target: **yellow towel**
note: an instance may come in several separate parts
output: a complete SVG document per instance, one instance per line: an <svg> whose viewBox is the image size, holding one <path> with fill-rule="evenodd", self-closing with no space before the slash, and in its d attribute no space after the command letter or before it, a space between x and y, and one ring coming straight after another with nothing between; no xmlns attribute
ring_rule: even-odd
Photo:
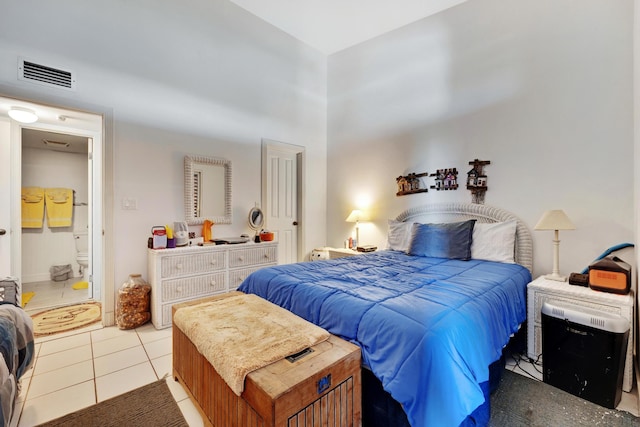
<svg viewBox="0 0 640 427"><path fill-rule="evenodd" d="M48 225L50 228L59 227L68 227L72 225L73 207L73 190L64 188L47 188L45 191L45 197Z"/></svg>
<svg viewBox="0 0 640 427"><path fill-rule="evenodd" d="M21 206L22 228L42 228L45 202L44 199L44 189L40 187L23 187L21 193Z"/></svg>

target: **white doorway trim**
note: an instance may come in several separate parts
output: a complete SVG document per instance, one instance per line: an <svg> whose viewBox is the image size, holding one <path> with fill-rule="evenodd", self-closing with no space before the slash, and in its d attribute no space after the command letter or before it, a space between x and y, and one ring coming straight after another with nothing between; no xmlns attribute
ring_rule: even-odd
<svg viewBox="0 0 640 427"><path fill-rule="evenodd" d="M297 214L297 252L296 256L298 262L304 259L306 213L304 207L305 193L306 195L305 187L304 172L306 169L305 161L306 162L305 148L301 146L263 138L262 141L262 157L261 161L262 183L262 192L261 196L262 202L262 208L265 213L268 212L269 202L267 195L271 178L268 173L267 162L271 153L275 151L285 151L296 155L296 174L295 178L297 182L296 188L297 194L297 204L296 208Z"/></svg>
<svg viewBox="0 0 640 427"><path fill-rule="evenodd" d="M106 327L115 324L115 287L113 277L113 243L112 234L113 212L113 114L111 110L96 111L93 107L77 106L64 106L66 102L54 100L46 104L39 100L7 95L0 93L0 100L19 103L18 106L31 104L42 111L46 111L49 116L57 117L61 114L77 113L79 115L91 115L99 119L96 129L84 129L76 125L56 124L46 120L25 127L52 130L57 132L77 134L93 138L94 148L92 167L93 171L92 187L93 197L97 204L92 226L93 266L94 283L98 282L100 294L93 297L102 304L102 322ZM21 261L20 234L21 226L20 222L21 152L21 131L22 127L12 122L11 131L11 180L10 184L11 204L11 227L16 238L11 239L11 269L20 275Z"/></svg>

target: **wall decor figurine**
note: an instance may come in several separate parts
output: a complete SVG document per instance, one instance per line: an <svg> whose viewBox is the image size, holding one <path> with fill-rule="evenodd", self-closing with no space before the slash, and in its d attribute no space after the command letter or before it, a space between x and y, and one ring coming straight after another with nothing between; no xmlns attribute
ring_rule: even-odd
<svg viewBox="0 0 640 427"><path fill-rule="evenodd" d="M431 177L435 177L435 184L430 187L432 189L436 189L437 191L446 190L455 190L458 188L458 184L457 180L458 172L456 168L447 168L443 169L438 169L435 174L430 174Z"/></svg>
<svg viewBox="0 0 640 427"><path fill-rule="evenodd" d="M476 159L468 162L474 167L467 173L467 189L471 191L472 197L472 203L483 204L486 191L487 191L487 177L484 173L484 166L489 165L490 161L483 161Z"/></svg>
<svg viewBox="0 0 640 427"><path fill-rule="evenodd" d="M427 173L411 173L405 176L400 176L396 178L397 187L397 196L419 193L428 191L428 189L422 187L420 178L430 175Z"/></svg>

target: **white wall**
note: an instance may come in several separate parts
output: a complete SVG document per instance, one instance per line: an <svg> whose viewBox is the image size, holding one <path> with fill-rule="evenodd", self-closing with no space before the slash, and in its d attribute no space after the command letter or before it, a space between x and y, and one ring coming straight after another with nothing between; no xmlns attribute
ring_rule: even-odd
<svg viewBox="0 0 640 427"><path fill-rule="evenodd" d="M513 211L532 228L546 209L564 209L578 229L561 233L561 273L580 271L607 248L621 242L634 241L633 174L633 91L632 78L633 2L497 0L473 0L328 57L328 245L340 246L353 227L343 221L357 204L371 204L374 221L361 227L361 243L384 246L387 219L414 205L435 202L472 201L467 189L396 197L396 177L411 172L433 172L439 168L457 167L464 181L470 160L477 158L492 161L486 169L489 189L484 203ZM550 272L552 265L552 232L534 232L534 275Z"/></svg>
<svg viewBox="0 0 640 427"><path fill-rule="evenodd" d="M233 163L233 225L216 226L213 232L221 237L248 232L247 217L249 209L260 199L260 153L262 137L304 146L311 161L307 163L307 192L318 196L305 201L307 250L324 244L326 233L325 205L326 193L326 57L225 0L193 0L178 2L136 1L91 2L68 0L54 4L49 2L0 0L0 83L42 99L68 100L70 104L92 104L114 111L114 256L116 289L131 273L146 273L146 243L152 227L183 219L183 157L188 154L226 158ZM73 92L36 86L16 80L18 56L72 71L77 75L77 90ZM138 210L121 210L122 198L137 198Z"/></svg>
<svg viewBox="0 0 640 427"><path fill-rule="evenodd" d="M50 267L56 265L64 265L71 264L74 270L75 276L79 276L79 266L76 262L76 249L73 233L75 227L87 229L87 209L82 207L74 207L73 226L67 227L49 228L45 213L42 228L22 229L22 282L27 283L46 280L50 280ZM24 187L34 186L46 188L61 187L75 189L77 202L88 202L88 162L86 154L70 153L65 153L41 149L25 148L22 151L22 183Z"/></svg>

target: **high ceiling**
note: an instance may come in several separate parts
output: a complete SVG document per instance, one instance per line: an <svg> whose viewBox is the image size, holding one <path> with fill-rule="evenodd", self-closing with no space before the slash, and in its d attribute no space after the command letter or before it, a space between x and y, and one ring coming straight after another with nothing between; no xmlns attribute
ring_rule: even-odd
<svg viewBox="0 0 640 427"><path fill-rule="evenodd" d="M331 54L444 10L468 0L230 0L236 4L307 44L326 54Z"/></svg>

